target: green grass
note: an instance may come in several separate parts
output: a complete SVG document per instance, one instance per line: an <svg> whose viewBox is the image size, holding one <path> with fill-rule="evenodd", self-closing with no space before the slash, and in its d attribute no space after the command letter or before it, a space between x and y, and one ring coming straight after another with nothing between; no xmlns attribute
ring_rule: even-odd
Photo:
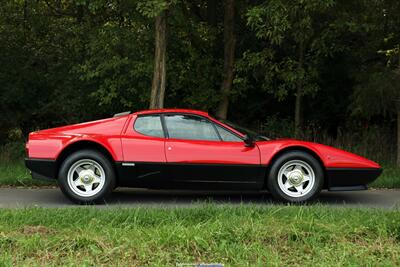
<svg viewBox="0 0 400 267"><path fill-rule="evenodd" d="M6 161L0 163L0 186L44 186L54 184L54 183L32 179L29 172L22 161Z"/></svg>
<svg viewBox="0 0 400 267"><path fill-rule="evenodd" d="M317 206L309 207L298 207L288 206L266 207L244 206L240 207L218 206L204 204L195 208L167 209L154 208L114 209L81 208L53 209L0 209L0 266L18 265L37 266L49 265L124 266L175 266L179 263L222 263L226 266L283 266L287 265L302 266L393 266L400 265L400 211L388 211L364 209L329 209Z"/></svg>
<svg viewBox="0 0 400 267"><path fill-rule="evenodd" d="M0 185L7 186L40 186L51 185L55 183L34 180L32 179L28 171L24 165L22 161L15 161L7 162L0 162ZM391 166L385 166L383 174L373 183L369 186L375 188L400 188L400 168Z"/></svg>
<svg viewBox="0 0 400 267"><path fill-rule="evenodd" d="M400 169L399 167L389 166L384 166L383 168L384 170L381 176L375 181L370 185L370 187L379 188L400 188Z"/></svg>

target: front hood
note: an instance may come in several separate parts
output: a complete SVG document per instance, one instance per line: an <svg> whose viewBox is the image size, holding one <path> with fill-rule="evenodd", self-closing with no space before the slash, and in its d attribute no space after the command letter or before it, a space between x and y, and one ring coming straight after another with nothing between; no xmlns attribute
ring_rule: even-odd
<svg viewBox="0 0 400 267"><path fill-rule="evenodd" d="M296 149L302 150L309 151L313 154L320 159L326 168L381 168L380 165L375 162L355 154L339 149L325 145L317 143L302 141L294 139L278 139L274 140L268 141L263 141L257 142L257 146L259 147L261 154L262 161L267 161L268 162L278 153L284 150L289 149Z"/></svg>

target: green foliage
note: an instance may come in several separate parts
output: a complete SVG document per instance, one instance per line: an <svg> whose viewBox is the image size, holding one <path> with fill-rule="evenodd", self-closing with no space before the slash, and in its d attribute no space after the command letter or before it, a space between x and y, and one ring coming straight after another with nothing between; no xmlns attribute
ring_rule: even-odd
<svg viewBox="0 0 400 267"><path fill-rule="evenodd" d="M263 84L264 89L274 95L277 99L281 101L289 96L296 88L301 87L301 94L305 95L313 94L320 89L318 84L319 70L319 63L329 54L326 50L326 45L323 43L331 39L326 37L329 33L331 21L323 17L333 10L335 1L296 1L274 0L265 2L249 9L247 13L247 24L255 33L255 35L258 39L267 41L267 46L262 48L262 51L248 51L243 58L240 64L241 68L258 69L259 77Z"/></svg>
<svg viewBox="0 0 400 267"><path fill-rule="evenodd" d="M81 84L89 88L95 88L88 92L87 99L94 102L105 111L109 114L116 113L122 110L132 110L145 108L149 94L148 90L148 86L151 80L152 70L152 59L150 55L151 40L140 37L139 36L145 32L141 25L130 24L122 26L115 22L108 22L90 33L90 37L85 47L87 57L83 62L73 68L74 74L79 76Z"/></svg>
<svg viewBox="0 0 400 267"><path fill-rule="evenodd" d="M212 27L204 21L199 21L199 18L192 15L188 11L182 12L171 9L169 19L171 25L169 30L175 34L170 34L168 46L168 50L167 71L168 75L167 84L167 93L166 104L170 107L185 107L196 108L206 110L211 110L217 106L219 99L218 93L221 81L223 58L214 57L215 50L223 46L217 42L223 31L218 27ZM181 8L185 9L189 8L185 3Z"/></svg>
<svg viewBox="0 0 400 267"><path fill-rule="evenodd" d="M146 0L142 0L137 2L137 10L143 15L150 18L153 18L160 14L163 11L167 10L169 6L174 1L156 0L149 0L151 1Z"/></svg>
<svg viewBox="0 0 400 267"><path fill-rule="evenodd" d="M212 112L216 110L220 99L224 51L223 20L223 2L204 0L187 1L167 0L86 0L26 1L6 0L0 7L0 144L22 140L32 130L106 117L121 111L148 108L154 61L154 17L167 10L167 70L166 107L197 108ZM358 132L357 123L361 122L394 131L395 106L393 100L398 98L399 42L400 2L395 0L354 0L304 1L272 0L268 1L236 1L235 32L236 37L235 72L230 102L229 118L250 125L266 125L273 135L291 135L294 106L294 97L299 89L304 98L305 126L305 137L310 139L320 131L335 140L339 131ZM385 141L391 146L395 145L394 138ZM392 159L392 150L381 152L388 154Z"/></svg>
<svg viewBox="0 0 400 267"><path fill-rule="evenodd" d="M353 95L354 101L354 105L351 112L355 115L363 116L369 118L378 115L388 116L397 110L397 104L396 100L400 98L400 76L390 70L372 69L362 72L357 75L360 80L359 84L355 88Z"/></svg>

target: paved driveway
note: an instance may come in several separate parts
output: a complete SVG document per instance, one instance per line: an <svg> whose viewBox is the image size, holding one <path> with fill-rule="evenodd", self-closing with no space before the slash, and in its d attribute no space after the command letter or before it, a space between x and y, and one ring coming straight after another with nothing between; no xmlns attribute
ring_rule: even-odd
<svg viewBox="0 0 400 267"><path fill-rule="evenodd" d="M242 204L275 205L275 204L268 193L253 193L219 192L211 193L205 192L183 191L162 191L135 189L118 189L109 197L107 205L98 205L98 207L115 207L119 206L126 207L190 207L198 205L202 202L207 201L218 204L222 204L237 205ZM389 209L396 208L400 208L400 190L370 190L366 191L344 192L322 192L317 202L327 206L338 207L356 207L385 208ZM46 207L70 207L77 206L65 198L57 188L42 189L8 188L0 188L0 208L33 207L31 206Z"/></svg>

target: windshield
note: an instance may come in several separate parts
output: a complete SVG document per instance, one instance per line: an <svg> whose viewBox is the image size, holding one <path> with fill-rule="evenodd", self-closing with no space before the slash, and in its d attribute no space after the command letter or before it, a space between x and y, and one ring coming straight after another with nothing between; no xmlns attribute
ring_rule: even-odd
<svg viewBox="0 0 400 267"><path fill-rule="evenodd" d="M270 140L270 138L266 137L255 131L239 125L235 123L231 122L227 120L221 120L221 122L222 122L236 130L240 132L241 133L246 134L251 137L256 141L263 141Z"/></svg>

